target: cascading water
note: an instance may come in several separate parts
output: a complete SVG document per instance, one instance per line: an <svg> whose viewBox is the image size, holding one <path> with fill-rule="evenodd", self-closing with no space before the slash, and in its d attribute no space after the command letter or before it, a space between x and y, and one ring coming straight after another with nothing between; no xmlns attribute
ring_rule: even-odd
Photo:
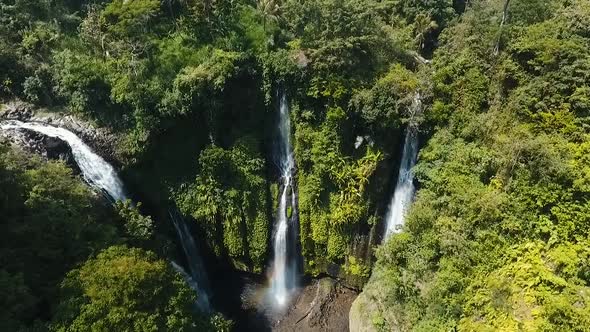
<svg viewBox="0 0 590 332"><path fill-rule="evenodd" d="M198 309L202 312L206 313L210 313L211 309L208 296L203 289L195 279L190 275L179 265L175 262L171 261L172 266L185 280L191 289L198 294L196 305Z"/></svg>
<svg viewBox="0 0 590 332"><path fill-rule="evenodd" d="M290 141L291 139L290 118L288 104L284 93L280 97L279 120L279 129L278 162L281 173L282 187L276 218L277 219L274 233L273 244L274 258L272 266L271 295L279 308L284 306L288 301L290 293L295 289L297 281L297 271L295 258L288 255L294 252L295 241L289 233L294 228L291 224L295 218L295 194L293 184L293 171L295 166L293 154ZM289 216L289 208L292 210Z"/></svg>
<svg viewBox="0 0 590 332"><path fill-rule="evenodd" d="M170 212L169 214L179 237L184 252L188 262L191 278L185 278L189 284L198 294L197 300L197 304L201 311L208 313L211 309L208 294L209 284L207 276L204 271L204 265L193 237L184 218L177 213Z"/></svg>
<svg viewBox="0 0 590 332"><path fill-rule="evenodd" d="M19 121L6 121L1 124L0 128L4 130L16 129L26 129L34 131L50 137L58 138L66 142L70 146L74 158L83 175L84 179L93 187L105 191L112 200L125 200L126 196L123 185L114 168L102 158L96 154L77 136L73 133L65 129L32 122L27 123Z"/></svg>
<svg viewBox="0 0 590 332"><path fill-rule="evenodd" d="M418 149L418 130L415 124L411 123L407 127L397 181L393 196L389 205L385 220L386 222L385 240L392 234L400 232L403 225L406 212L414 196L415 188L413 181L413 174L412 169L416 164ZM413 100L410 111L412 117L421 111L421 98L419 94L416 94Z"/></svg>
<svg viewBox="0 0 590 332"><path fill-rule="evenodd" d="M93 187L104 192L114 201L122 201L127 199L123 184L116 171L111 165L98 155L77 136L73 133L65 129L40 123L10 120L0 123L0 130L11 130L28 129L50 137L58 138L66 142L70 146L74 158L85 180ZM210 309L208 294L208 283L202 262L198 253L197 248L184 219L171 212L170 214L188 261L191 273L190 277L177 263L172 262L173 267L183 275L189 284L198 294L197 305L201 311L208 313Z"/></svg>

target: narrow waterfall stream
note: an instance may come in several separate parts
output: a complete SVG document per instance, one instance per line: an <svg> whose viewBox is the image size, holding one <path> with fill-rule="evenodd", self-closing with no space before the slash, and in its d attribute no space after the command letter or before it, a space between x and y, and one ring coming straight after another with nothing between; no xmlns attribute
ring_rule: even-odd
<svg viewBox="0 0 590 332"><path fill-rule="evenodd" d="M186 222L182 216L177 212L170 211L169 214L179 237L181 244L187 260L190 272L190 277L186 278L189 284L198 294L197 301L198 306L204 313L209 313L211 310L208 291L210 288L208 278L205 272L204 265L194 239ZM186 271L184 274L187 276Z"/></svg>
<svg viewBox="0 0 590 332"><path fill-rule="evenodd" d="M9 120L0 123L0 130L11 130L28 129L50 137L58 138L64 141L70 146L74 158L86 182L95 189L105 192L112 201L122 201L127 199L123 184L114 167L97 154L76 135L69 130L40 123ZM188 284L198 293L197 307L204 312L210 312L207 277L204 271L204 267L193 238L184 219L171 211L170 215L187 258L191 274L190 275L177 264L172 261L172 266L184 276Z"/></svg>
<svg viewBox="0 0 590 332"><path fill-rule="evenodd" d="M412 168L416 165L418 150L418 128L414 123L410 123L406 129L404 144L397 180L396 186L385 217L386 225L384 240L393 234L401 231L407 210L411 203L414 195L415 189L413 181L413 175ZM422 105L420 94L417 93L413 99L409 115L413 116L421 111Z"/></svg>
<svg viewBox="0 0 590 332"><path fill-rule="evenodd" d="M271 293L276 305L280 308L285 306L289 299L289 296L296 287L297 281L297 272L296 261L293 256L295 245L291 232L293 232L296 211L295 206L295 193L293 183L293 172L295 165L291 143L291 130L289 109L286 96L283 92L280 97L279 118L278 164L281 172L281 185L282 185L276 217L275 228L273 238L273 248L274 258L272 266Z"/></svg>

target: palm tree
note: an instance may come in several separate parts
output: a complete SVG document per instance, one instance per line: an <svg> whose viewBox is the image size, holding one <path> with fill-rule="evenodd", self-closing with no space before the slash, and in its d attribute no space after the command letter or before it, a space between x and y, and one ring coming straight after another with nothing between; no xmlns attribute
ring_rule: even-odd
<svg viewBox="0 0 590 332"><path fill-rule="evenodd" d="M424 49L424 43L426 38L426 34L432 30L436 29L438 26L436 22L431 19L430 15L423 13L419 13L415 18L414 23L414 27L415 39L421 51Z"/></svg>
<svg viewBox="0 0 590 332"><path fill-rule="evenodd" d="M263 18L263 23L264 31L266 31L266 24L267 20L271 20L277 22L278 22L279 18L280 7L276 0L258 0L257 4L257 8L261 14Z"/></svg>

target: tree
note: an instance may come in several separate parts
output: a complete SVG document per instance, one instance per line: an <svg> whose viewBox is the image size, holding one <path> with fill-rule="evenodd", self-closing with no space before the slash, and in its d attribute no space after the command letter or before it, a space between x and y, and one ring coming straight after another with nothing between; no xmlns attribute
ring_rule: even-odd
<svg viewBox="0 0 590 332"><path fill-rule="evenodd" d="M257 0L257 8L263 18L263 27L266 32L267 21L271 21L278 22L279 18L280 11L280 7L275 0Z"/></svg>
<svg viewBox="0 0 590 332"><path fill-rule="evenodd" d="M198 331L208 327L206 321L194 314L195 294L178 273L166 262L157 258L153 253L139 249L116 246L107 249L85 263L78 269L71 271L63 282L60 303L51 328L56 331L159 331L163 330L178 331Z"/></svg>
<svg viewBox="0 0 590 332"><path fill-rule="evenodd" d="M134 39L141 38L143 39L146 33L150 31L152 27L152 20L159 15L160 7L160 1L156 0L114 0L106 6L101 15L105 22L107 31L115 37L125 37Z"/></svg>
<svg viewBox="0 0 590 332"><path fill-rule="evenodd" d="M207 38L209 41L212 38L226 36L231 30L232 26L235 21L235 16L239 2L237 1L215 0L188 0L187 4L190 11L190 16L195 26L196 32L203 38Z"/></svg>
<svg viewBox="0 0 590 332"><path fill-rule="evenodd" d="M55 162L44 163L34 156L27 155L17 150L8 149L0 143L0 228L0 295L3 312L1 330L16 330L38 324L42 325L54 308L54 299L61 281L70 269L90 255L110 245L121 241L108 210L101 210L102 205L81 179L73 176L71 170L61 163Z"/></svg>
<svg viewBox="0 0 590 332"><path fill-rule="evenodd" d="M4 308L0 316L0 329L6 331L16 331L23 328L24 322L30 322L35 320L36 307L38 303L39 299L33 295L30 288L26 285L22 273L12 275L4 270L0 270L0 308Z"/></svg>
<svg viewBox="0 0 590 332"><path fill-rule="evenodd" d="M414 38L419 49L421 52L425 47L426 35L432 31L438 28L436 21L432 20L429 15L423 13L419 13L414 20L414 32L415 36Z"/></svg>
<svg viewBox="0 0 590 332"><path fill-rule="evenodd" d="M150 216L143 216L140 212L141 204L139 202L135 207L129 199L124 202L118 201L115 208L125 225L125 229L128 236L133 240L142 243L151 239L154 234L154 223Z"/></svg>

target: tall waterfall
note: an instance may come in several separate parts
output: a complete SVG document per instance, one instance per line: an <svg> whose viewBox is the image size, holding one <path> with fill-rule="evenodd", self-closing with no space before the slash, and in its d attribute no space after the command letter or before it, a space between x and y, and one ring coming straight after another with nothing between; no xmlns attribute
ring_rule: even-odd
<svg viewBox="0 0 590 332"><path fill-rule="evenodd" d="M296 260L294 256L295 240L293 235L294 229L293 221L296 217L295 195L293 183L293 172L295 165L291 143L291 137L290 118L288 104L285 94L283 92L280 99L279 120L278 164L281 172L282 186L276 218L275 228L273 238L273 248L274 258L272 266L271 293L274 300L279 307L283 306L287 303L290 293L295 289L297 282L297 273ZM292 210L289 216L289 208Z"/></svg>
<svg viewBox="0 0 590 332"><path fill-rule="evenodd" d="M412 169L416 164L418 149L418 131L415 124L410 123L406 130L403 150L398 175L396 186L386 214L386 229L384 239L387 239L391 234L400 232L404 222L406 212L413 199L415 188L413 181L413 174ZM421 111L421 98L419 94L415 94L410 111L410 116L414 116Z"/></svg>
<svg viewBox="0 0 590 332"><path fill-rule="evenodd" d="M123 184L116 171L111 165L98 155L77 136L66 129L35 122L24 122L11 120L0 123L0 129L9 130L28 129L50 137L58 138L68 143L72 151L73 156L85 179L92 187L105 192L114 201L124 200L128 198L125 192ZM204 312L210 312L208 293L208 283L202 262L193 238L184 219L170 212L171 219L172 219L188 261L191 273L190 277L177 263L172 262L173 267L183 275L189 284L198 294L197 306Z"/></svg>

